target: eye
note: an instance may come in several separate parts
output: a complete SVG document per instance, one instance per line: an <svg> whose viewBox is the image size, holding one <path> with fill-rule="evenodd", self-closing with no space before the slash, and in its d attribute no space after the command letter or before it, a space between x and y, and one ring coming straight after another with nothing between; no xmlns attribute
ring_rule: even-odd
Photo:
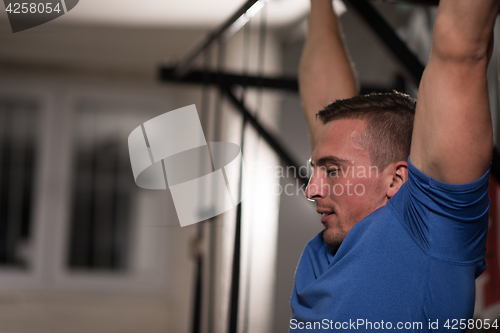
<svg viewBox="0 0 500 333"><path fill-rule="evenodd" d="M331 178L337 178L338 176L339 169L337 168L333 168L335 169L329 169L328 172L328 176Z"/></svg>

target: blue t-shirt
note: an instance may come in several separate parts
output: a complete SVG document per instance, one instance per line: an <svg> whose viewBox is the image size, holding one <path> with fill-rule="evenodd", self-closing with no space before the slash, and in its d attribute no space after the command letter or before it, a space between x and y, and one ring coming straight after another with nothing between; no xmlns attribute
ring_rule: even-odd
<svg viewBox="0 0 500 333"><path fill-rule="evenodd" d="M409 162L408 167L408 179L386 205L378 209L356 224L349 232L340 247L336 250L325 244L321 233L308 243L302 255L295 274L295 281L291 299L292 314L289 331L325 332L330 331L380 331L387 330L415 332L460 332L460 318L463 322L473 316L475 293L475 280L486 268L485 260L489 202L488 189L489 171L479 179L469 184L451 185L428 177Z"/></svg>

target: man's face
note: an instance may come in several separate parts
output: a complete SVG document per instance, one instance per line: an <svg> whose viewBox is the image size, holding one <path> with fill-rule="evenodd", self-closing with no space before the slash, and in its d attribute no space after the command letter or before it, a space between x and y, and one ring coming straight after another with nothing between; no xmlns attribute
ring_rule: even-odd
<svg viewBox="0 0 500 333"><path fill-rule="evenodd" d="M358 222L376 209L384 205L387 201L386 191L381 180L382 171L371 164L369 151L361 145L361 134L365 127L365 121L357 119L343 119L329 122L324 126L319 135L317 143L311 157L311 164L313 172L306 190L306 198L316 201L318 213L322 214L321 221L325 228L323 235L325 243L333 247L338 247L352 227Z"/></svg>

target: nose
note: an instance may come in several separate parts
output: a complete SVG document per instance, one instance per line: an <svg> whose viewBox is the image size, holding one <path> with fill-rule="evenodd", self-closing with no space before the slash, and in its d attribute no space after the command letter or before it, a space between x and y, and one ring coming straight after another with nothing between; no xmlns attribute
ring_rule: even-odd
<svg viewBox="0 0 500 333"><path fill-rule="evenodd" d="M322 173L322 168L315 168L315 169L309 180L305 193L306 198L311 201L315 201L321 198L325 197L325 184Z"/></svg>

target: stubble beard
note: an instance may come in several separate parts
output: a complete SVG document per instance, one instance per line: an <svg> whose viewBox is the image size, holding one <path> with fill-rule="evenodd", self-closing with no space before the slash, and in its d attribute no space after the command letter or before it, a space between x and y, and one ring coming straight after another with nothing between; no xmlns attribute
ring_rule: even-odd
<svg viewBox="0 0 500 333"><path fill-rule="evenodd" d="M338 249L345 238L347 234L344 229L340 227L340 231L334 231L330 229L330 231L325 225L325 229L323 233L323 239L326 244L333 248Z"/></svg>

